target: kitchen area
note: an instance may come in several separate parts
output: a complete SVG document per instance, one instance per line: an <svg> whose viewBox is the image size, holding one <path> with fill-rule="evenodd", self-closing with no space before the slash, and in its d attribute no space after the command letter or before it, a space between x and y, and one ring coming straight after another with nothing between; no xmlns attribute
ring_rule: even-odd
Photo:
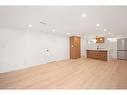
<svg viewBox="0 0 127 95"><path fill-rule="evenodd" d="M109 37L101 36L87 37L83 39L78 36L74 36L70 37L70 59L76 59L82 57L80 56L85 56L85 58L89 58L94 59L106 61L117 60L127 60L127 38L117 37ZM86 55L83 55L84 54Z"/></svg>
<svg viewBox="0 0 127 95"><path fill-rule="evenodd" d="M87 36L85 44L86 46L85 50L86 48L86 58L90 58L99 60L108 61L116 59L123 60L127 60L127 38L108 38L101 36L95 36L97 37L88 38Z"/></svg>

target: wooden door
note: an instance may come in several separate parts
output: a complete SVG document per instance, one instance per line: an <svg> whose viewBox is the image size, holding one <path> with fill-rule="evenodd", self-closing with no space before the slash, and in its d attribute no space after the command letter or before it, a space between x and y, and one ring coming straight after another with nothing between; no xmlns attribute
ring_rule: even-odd
<svg viewBox="0 0 127 95"><path fill-rule="evenodd" d="M75 59L80 58L80 37L76 36L72 36L71 38L70 36L70 57L71 59Z"/></svg>

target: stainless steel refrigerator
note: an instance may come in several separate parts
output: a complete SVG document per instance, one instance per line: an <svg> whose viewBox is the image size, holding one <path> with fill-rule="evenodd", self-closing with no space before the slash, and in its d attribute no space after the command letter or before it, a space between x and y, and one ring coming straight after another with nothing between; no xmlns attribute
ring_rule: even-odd
<svg viewBox="0 0 127 95"><path fill-rule="evenodd" d="M127 60L127 38L122 38L124 39L118 39L117 42L117 58L121 60Z"/></svg>

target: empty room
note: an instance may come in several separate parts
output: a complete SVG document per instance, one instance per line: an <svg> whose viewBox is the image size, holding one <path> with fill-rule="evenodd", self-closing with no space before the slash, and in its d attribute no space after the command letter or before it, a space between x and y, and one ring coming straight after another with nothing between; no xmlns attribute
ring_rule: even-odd
<svg viewBox="0 0 127 95"><path fill-rule="evenodd" d="M127 19L125 19L127 16L127 6L0 6L0 89L127 89Z"/></svg>

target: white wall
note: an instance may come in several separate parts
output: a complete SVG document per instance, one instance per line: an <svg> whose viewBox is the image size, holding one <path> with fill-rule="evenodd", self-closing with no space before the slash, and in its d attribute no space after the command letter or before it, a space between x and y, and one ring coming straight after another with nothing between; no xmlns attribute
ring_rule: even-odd
<svg viewBox="0 0 127 95"><path fill-rule="evenodd" d="M117 42L112 42L106 39L108 38L105 38L105 43L101 44L97 44L94 42L90 41L91 39L95 39L93 38L85 37L86 41L85 39L85 43L84 41L86 48L85 46L86 51L88 49L92 50L96 50L98 45L100 46L98 47L105 49L103 50L108 50L110 52L110 56L112 59L116 59L117 57Z"/></svg>
<svg viewBox="0 0 127 95"><path fill-rule="evenodd" d="M0 29L0 73L3 72L13 71L19 69L25 68L36 65L43 64L47 63L48 62L60 60L67 59L69 58L69 41L68 37L60 36L53 34L48 34L41 32L33 31L25 31L9 29ZM46 52L46 51L48 48L49 52Z"/></svg>
<svg viewBox="0 0 127 95"><path fill-rule="evenodd" d="M80 42L81 46L81 49L80 47L81 51L81 56L83 56L84 58L85 54L85 50L86 52L85 45L85 40L82 36L81 38L81 44Z"/></svg>

